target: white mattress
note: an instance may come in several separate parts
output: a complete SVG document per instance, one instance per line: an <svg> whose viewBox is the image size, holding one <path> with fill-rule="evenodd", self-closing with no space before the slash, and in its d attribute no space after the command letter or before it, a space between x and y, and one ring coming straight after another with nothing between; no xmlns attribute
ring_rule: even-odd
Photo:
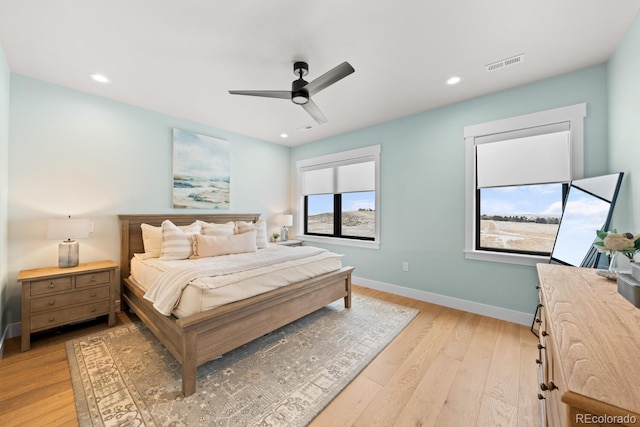
<svg viewBox="0 0 640 427"><path fill-rule="evenodd" d="M208 277L195 279L189 282L183 290L180 298L172 314L179 318L217 307L232 302L248 298L284 286L337 270L342 267L341 255L326 251L320 254L253 269L220 277ZM224 255L226 256L175 261L162 261L157 258L145 259L141 257L134 257L131 262L131 277L146 293L159 276L170 269L188 266L198 266L228 260L239 255ZM277 245L270 245L265 249L260 249L257 251L295 251L299 248Z"/></svg>

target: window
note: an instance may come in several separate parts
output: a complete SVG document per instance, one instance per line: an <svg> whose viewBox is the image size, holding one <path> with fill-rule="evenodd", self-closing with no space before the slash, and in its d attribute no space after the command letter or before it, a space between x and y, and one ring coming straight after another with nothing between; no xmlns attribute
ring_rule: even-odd
<svg viewBox="0 0 640 427"><path fill-rule="evenodd" d="M572 106L473 126L465 127L466 159L466 221L465 258L530 265L547 261L553 247L569 182L583 177L583 119L586 114L586 103Z"/></svg>
<svg viewBox="0 0 640 427"><path fill-rule="evenodd" d="M299 224L302 224L302 240L375 248L379 248L379 207L380 203L379 186L379 163L380 145L303 160L297 162Z"/></svg>
<svg viewBox="0 0 640 427"><path fill-rule="evenodd" d="M553 184L538 184L478 189L477 199L479 204L476 229L477 233L476 240L477 248L481 250L549 256L552 252L562 213L562 205L568 188L568 184L560 183Z"/></svg>

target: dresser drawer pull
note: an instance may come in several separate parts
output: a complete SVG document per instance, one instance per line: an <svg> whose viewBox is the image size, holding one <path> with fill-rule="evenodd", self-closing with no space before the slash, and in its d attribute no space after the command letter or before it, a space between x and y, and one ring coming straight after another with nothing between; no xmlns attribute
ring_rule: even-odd
<svg viewBox="0 0 640 427"><path fill-rule="evenodd" d="M52 289L55 288L55 284L54 282L50 282L48 286L48 288Z"/></svg>
<svg viewBox="0 0 640 427"><path fill-rule="evenodd" d="M549 390L549 391L557 389L557 387L553 382L549 382L549 384L542 383L540 384L540 388L542 391L546 391Z"/></svg>
<svg viewBox="0 0 640 427"><path fill-rule="evenodd" d="M48 304L49 306L53 306L55 303L55 301L49 301Z"/></svg>
<svg viewBox="0 0 640 427"><path fill-rule="evenodd" d="M546 331L542 331L541 334L541 335L546 337L547 335L548 337L548 333Z"/></svg>
<svg viewBox="0 0 640 427"><path fill-rule="evenodd" d="M52 322L56 320L55 319L54 317L50 317L48 320L50 321L48 322Z"/></svg>
<svg viewBox="0 0 640 427"><path fill-rule="evenodd" d="M91 309L91 312L96 312L97 310L95 307Z"/></svg>
<svg viewBox="0 0 640 427"><path fill-rule="evenodd" d="M92 292L91 295L91 297L96 297L97 294L94 292Z"/></svg>
<svg viewBox="0 0 640 427"><path fill-rule="evenodd" d="M95 282L96 281L96 277L92 275L91 280L91 282Z"/></svg>

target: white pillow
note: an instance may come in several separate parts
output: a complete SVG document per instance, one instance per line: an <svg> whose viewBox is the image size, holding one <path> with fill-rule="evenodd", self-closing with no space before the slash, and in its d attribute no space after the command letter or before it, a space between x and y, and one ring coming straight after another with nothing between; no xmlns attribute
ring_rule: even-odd
<svg viewBox="0 0 640 427"><path fill-rule="evenodd" d="M212 236L227 236L235 234L236 224L232 221L222 224L213 223L209 223L202 221L197 221L201 228L201 233L205 235Z"/></svg>
<svg viewBox="0 0 640 427"><path fill-rule="evenodd" d="M193 235L200 234L200 227L196 222L190 225L182 228L178 227L169 220L164 220L161 225L162 231L162 250L160 260L179 260L189 258L193 253Z"/></svg>
<svg viewBox="0 0 640 427"><path fill-rule="evenodd" d="M221 255L254 252L257 250L256 243L255 231L251 231L243 234L220 236L211 236L198 234L194 236L195 245L193 258L211 257Z"/></svg>
<svg viewBox="0 0 640 427"><path fill-rule="evenodd" d="M256 244L257 248L267 248L269 244L268 242L266 230L266 223L264 220L260 220L254 223L249 223L242 221L236 222L238 233L241 234L254 230L256 231Z"/></svg>
<svg viewBox="0 0 640 427"><path fill-rule="evenodd" d="M143 222L141 226L144 249L146 257L152 258L155 257L155 258L160 257L162 249L162 228L159 226L152 226Z"/></svg>

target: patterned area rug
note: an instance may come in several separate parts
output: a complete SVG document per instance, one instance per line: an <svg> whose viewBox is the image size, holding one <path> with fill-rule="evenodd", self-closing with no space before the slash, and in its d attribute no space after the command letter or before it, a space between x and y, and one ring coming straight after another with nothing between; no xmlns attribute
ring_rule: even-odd
<svg viewBox="0 0 640 427"><path fill-rule="evenodd" d="M341 300L205 364L198 368L196 393L186 398L181 395L180 365L141 322L114 328L66 343L80 426L305 426L414 318L417 310L354 294L352 309L345 309Z"/></svg>

